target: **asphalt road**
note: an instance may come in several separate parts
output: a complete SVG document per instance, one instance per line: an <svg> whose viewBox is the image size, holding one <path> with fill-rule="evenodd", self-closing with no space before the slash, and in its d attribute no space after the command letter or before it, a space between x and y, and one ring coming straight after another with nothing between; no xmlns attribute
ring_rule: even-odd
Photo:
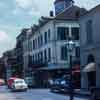
<svg viewBox="0 0 100 100"><path fill-rule="evenodd" d="M9 89L8 90L6 86L0 86L0 100L69 100L69 97L67 96L59 95L61 94L51 93L49 90L45 89L30 89L26 92L11 92ZM84 99L75 97L74 100L86 100L88 99Z"/></svg>

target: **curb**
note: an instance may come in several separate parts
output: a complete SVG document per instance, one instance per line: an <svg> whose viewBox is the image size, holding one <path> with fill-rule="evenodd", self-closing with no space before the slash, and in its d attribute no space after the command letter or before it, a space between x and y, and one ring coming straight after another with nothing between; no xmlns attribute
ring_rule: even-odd
<svg viewBox="0 0 100 100"><path fill-rule="evenodd" d="M74 94L80 96L88 97L92 96L88 93L84 93L80 92L81 93L77 92L74 92Z"/></svg>

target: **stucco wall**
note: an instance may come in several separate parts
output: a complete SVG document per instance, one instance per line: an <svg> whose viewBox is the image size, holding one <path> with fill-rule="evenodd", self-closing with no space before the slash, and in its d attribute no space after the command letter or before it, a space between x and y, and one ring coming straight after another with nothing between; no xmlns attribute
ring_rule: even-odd
<svg viewBox="0 0 100 100"><path fill-rule="evenodd" d="M80 19L80 46L81 50L80 48L81 56L81 71L82 73L83 65L84 67L87 63L88 55L91 54L94 56L96 63L96 85L99 86L100 86L100 79L99 75L100 71L100 64L99 66L100 62L100 11L96 11L95 13L91 13L85 16ZM87 38L86 35L87 37L86 30L86 22L91 19L93 22L92 26L93 32L93 40L92 44L88 44L87 42ZM87 76L81 73L82 78L81 77L81 82L82 88L87 88L88 83L87 78Z"/></svg>

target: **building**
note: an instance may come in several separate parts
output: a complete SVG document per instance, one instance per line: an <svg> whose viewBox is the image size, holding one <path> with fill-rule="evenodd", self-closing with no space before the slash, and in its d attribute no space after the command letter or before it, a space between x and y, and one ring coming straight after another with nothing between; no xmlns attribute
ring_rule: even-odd
<svg viewBox="0 0 100 100"><path fill-rule="evenodd" d="M17 63L17 67L19 71L18 72L21 77L25 76L24 75L24 69L23 65L24 67L23 54L23 42L25 38L26 34L26 31L29 29L24 28L24 30L23 28L21 32L16 38L16 51Z"/></svg>
<svg viewBox="0 0 100 100"><path fill-rule="evenodd" d="M38 70L34 75L35 77L37 76L38 78L38 82L36 83L44 84L48 78L55 78L60 77L66 73L68 72L69 68L68 50L66 45L69 37L72 37L77 46L74 51L74 55L73 60L79 61L80 56L79 31L79 18L82 14L86 13L86 10L82 8L80 8L76 6L73 6L68 9L64 10L63 12L58 15L54 17L41 17L41 19L39 21L39 25L35 25L27 31L27 37L23 43L23 47L24 53L23 52L24 63L24 67L27 71L28 68L28 70L32 68L33 71Z"/></svg>
<svg viewBox="0 0 100 100"><path fill-rule="evenodd" d="M14 49L7 51L3 53L3 58L2 56L4 64L4 65L6 72L6 79L7 79L13 76L17 76L18 75L17 71L18 73L17 68L16 64L17 66L16 61L16 55L15 54L16 50Z"/></svg>
<svg viewBox="0 0 100 100"><path fill-rule="evenodd" d="M99 39L100 35L100 26L99 28L100 24L100 5L99 5L94 8L90 10L90 11L80 18L80 40L81 56L81 77L82 75L81 81L82 85L81 83L82 88L84 88L88 89L92 87L96 87L94 86L100 87L100 79L99 75L100 71L100 37ZM88 66L85 65L89 64L88 65Z"/></svg>
<svg viewBox="0 0 100 100"><path fill-rule="evenodd" d="M55 15L58 15L59 14L66 9L72 6L74 2L73 0L55 0L54 4L55 6Z"/></svg>
<svg viewBox="0 0 100 100"><path fill-rule="evenodd" d="M3 59L1 56L0 61L0 78L6 79L5 78L5 69Z"/></svg>
<svg viewBox="0 0 100 100"><path fill-rule="evenodd" d="M24 77L31 77L32 75L31 74L32 60L32 55L31 57L30 53L32 50L32 42L30 40L32 33L33 29L32 31L32 28L30 28L25 31L25 35L23 36L25 36L23 42L22 46L23 44L23 65L24 73Z"/></svg>

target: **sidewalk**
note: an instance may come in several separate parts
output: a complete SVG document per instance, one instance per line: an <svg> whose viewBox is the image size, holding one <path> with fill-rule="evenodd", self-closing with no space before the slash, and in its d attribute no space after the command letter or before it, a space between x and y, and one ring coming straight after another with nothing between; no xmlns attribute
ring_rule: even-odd
<svg viewBox="0 0 100 100"><path fill-rule="evenodd" d="M78 95L74 95L74 96L73 100L90 100L90 98L85 96ZM70 100L70 95L66 95L68 96L68 100Z"/></svg>
<svg viewBox="0 0 100 100"><path fill-rule="evenodd" d="M74 99L72 100L89 100L89 98L84 98L74 97Z"/></svg>
<svg viewBox="0 0 100 100"><path fill-rule="evenodd" d="M91 94L90 91L89 91L82 89L75 89L74 92L75 95L84 96L88 96L88 98Z"/></svg>

